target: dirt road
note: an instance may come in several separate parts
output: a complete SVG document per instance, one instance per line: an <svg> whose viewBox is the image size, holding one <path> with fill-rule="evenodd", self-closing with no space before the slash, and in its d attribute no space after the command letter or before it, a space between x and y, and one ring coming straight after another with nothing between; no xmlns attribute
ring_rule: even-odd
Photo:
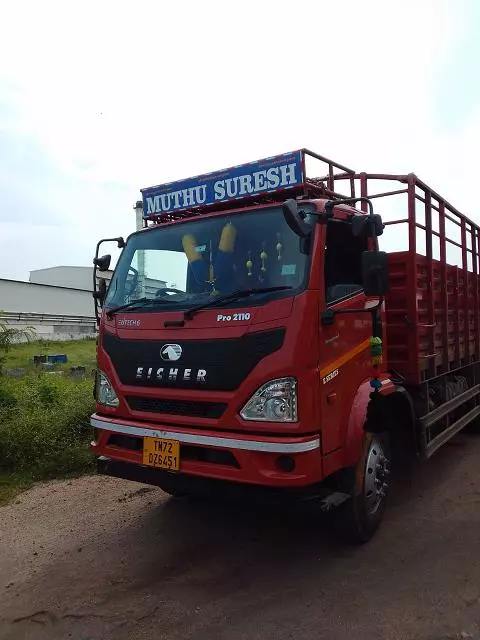
<svg viewBox="0 0 480 640"><path fill-rule="evenodd" d="M240 512L234 508L170 502L160 490L111 479L91 478L41 485L22 495L16 503L0 509L0 639L138 640L142 639L249 640L324 639L337 640L442 640L448 638L480 638L480 437L462 435L414 475L413 488L396 491L382 530L366 547L342 548L325 529L323 522L305 510L267 510L253 506Z"/></svg>

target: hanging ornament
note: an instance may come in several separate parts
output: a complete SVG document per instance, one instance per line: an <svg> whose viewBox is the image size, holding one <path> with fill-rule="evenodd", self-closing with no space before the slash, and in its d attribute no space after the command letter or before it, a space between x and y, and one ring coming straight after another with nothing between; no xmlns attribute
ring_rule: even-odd
<svg viewBox="0 0 480 640"><path fill-rule="evenodd" d="M383 354L382 339L379 337L370 337L370 350L372 361L372 365L375 366L382 363L383 358Z"/></svg>
<svg viewBox="0 0 480 640"><path fill-rule="evenodd" d="M247 269L247 274L249 277L253 275L252 271L253 265L252 256L252 252L250 251L248 251L248 258L245 264L245 265Z"/></svg>
<svg viewBox="0 0 480 640"><path fill-rule="evenodd" d="M283 246L281 242L281 234L279 233L277 233L277 245L276 243L277 257L278 261L280 261L282 256L281 255L282 250Z"/></svg>
<svg viewBox="0 0 480 640"><path fill-rule="evenodd" d="M215 287L215 282L213 262L213 251L212 240L210 240L209 247L209 268L208 272L209 278L207 282L212 286L212 290L211 294L217 296L218 292Z"/></svg>
<svg viewBox="0 0 480 640"><path fill-rule="evenodd" d="M260 254L261 264L261 270L262 272L266 272L266 263L268 256L265 250L265 242L262 242L262 250Z"/></svg>

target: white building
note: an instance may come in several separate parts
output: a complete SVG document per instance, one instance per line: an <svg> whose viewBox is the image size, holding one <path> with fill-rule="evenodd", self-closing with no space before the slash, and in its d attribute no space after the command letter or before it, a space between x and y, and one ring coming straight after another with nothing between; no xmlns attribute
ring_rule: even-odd
<svg viewBox="0 0 480 640"><path fill-rule="evenodd" d="M86 291L93 291L93 267L75 266L55 266L31 271L29 279L30 283L42 284L81 290ZM97 272L97 280L102 277L106 279L108 284L113 274L112 270L105 272Z"/></svg>
<svg viewBox="0 0 480 640"><path fill-rule="evenodd" d="M38 339L63 340L75 339L96 334L96 324L94 312L93 287L93 267L60 266L30 271L29 282L0 279L0 321L19 327L30 327L34 329ZM113 272L98 273L98 277L105 277L109 281Z"/></svg>
<svg viewBox="0 0 480 640"><path fill-rule="evenodd" d="M30 271L29 282L0 279L0 321L19 328L32 327L35 331L37 339L66 340L96 335L96 323L94 311L93 286L93 267L71 266L57 266ZM145 278L143 295L153 295L157 289L166 286L166 282ZM113 274L112 270L105 272L97 272L97 280L104 277L108 284Z"/></svg>
<svg viewBox="0 0 480 640"><path fill-rule="evenodd" d="M38 339L66 340L95 335L96 331L92 292L78 289L19 281L0 279L0 321L19 328L30 327L34 329Z"/></svg>

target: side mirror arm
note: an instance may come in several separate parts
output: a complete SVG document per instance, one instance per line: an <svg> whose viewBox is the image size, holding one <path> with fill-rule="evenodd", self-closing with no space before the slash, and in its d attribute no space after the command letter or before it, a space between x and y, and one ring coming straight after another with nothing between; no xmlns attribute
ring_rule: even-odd
<svg viewBox="0 0 480 640"><path fill-rule="evenodd" d="M94 300L94 309L96 321L98 326L100 319L98 308L99 302L101 299L98 294L102 292L97 291L97 275L99 252L100 247L104 242L108 242L112 241L117 243L117 248L123 249L126 245L125 240L121 237L117 237L113 238L108 238L102 239L97 242L95 254L93 262L94 266L93 271L93 286L92 293ZM102 298L105 298L105 291ZM103 299L102 302L103 305Z"/></svg>
<svg viewBox="0 0 480 640"><path fill-rule="evenodd" d="M380 332L378 318L378 313L384 301L384 297L381 296L377 304L371 307L367 308L340 309L336 310L332 309L327 309L321 313L321 324L324 326L332 326L335 322L335 318L337 315L341 315L353 313L370 313L372 317L372 323L373 329L372 333L374 337L382 337L378 335Z"/></svg>

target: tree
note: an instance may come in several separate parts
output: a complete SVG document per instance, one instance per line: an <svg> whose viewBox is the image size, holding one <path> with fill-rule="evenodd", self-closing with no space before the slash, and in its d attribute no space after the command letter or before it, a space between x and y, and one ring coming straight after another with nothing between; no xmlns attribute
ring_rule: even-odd
<svg viewBox="0 0 480 640"><path fill-rule="evenodd" d="M22 340L31 341L35 336L35 330L31 327L26 327L21 329L9 326L7 323L0 321L0 351L5 353L10 349L12 345Z"/></svg>

